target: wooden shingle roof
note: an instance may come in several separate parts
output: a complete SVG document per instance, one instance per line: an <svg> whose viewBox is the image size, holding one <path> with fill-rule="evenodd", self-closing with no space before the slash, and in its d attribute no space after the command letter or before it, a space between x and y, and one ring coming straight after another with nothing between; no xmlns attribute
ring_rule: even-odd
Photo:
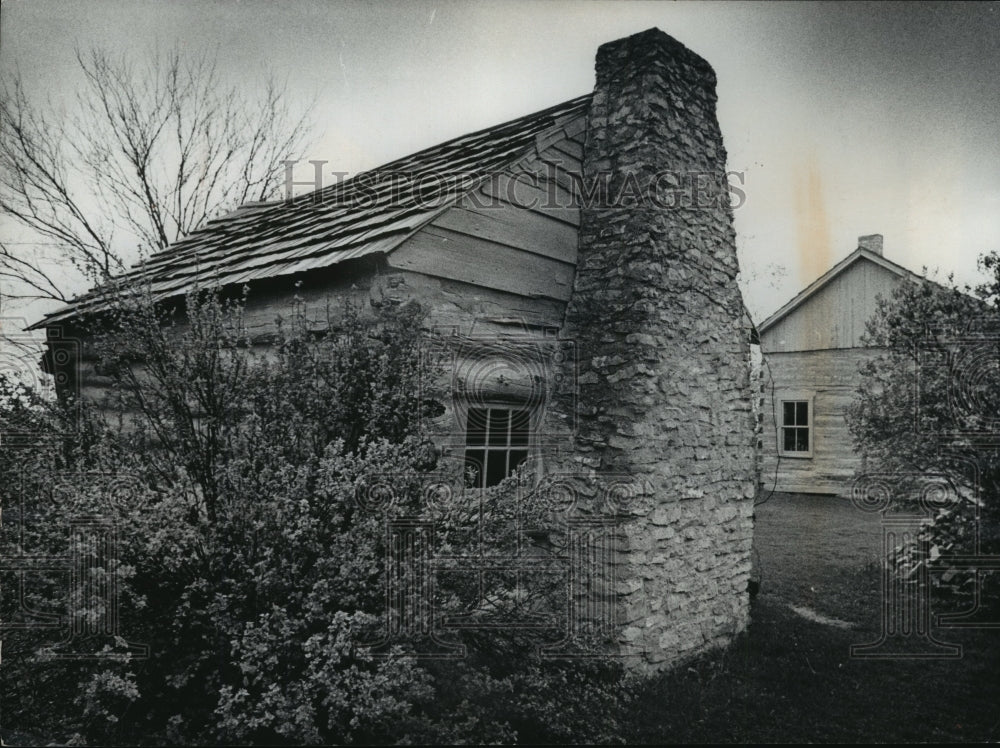
<svg viewBox="0 0 1000 748"><path fill-rule="evenodd" d="M376 253L388 253L486 179L522 158L549 132L588 112L590 94L538 112L437 145L310 193L282 201L246 205L225 216L213 220L167 248L152 255L115 279L115 287L148 286L155 301L171 298L196 287L223 286L300 273ZM106 292L96 287L35 324L33 330L105 308Z"/></svg>

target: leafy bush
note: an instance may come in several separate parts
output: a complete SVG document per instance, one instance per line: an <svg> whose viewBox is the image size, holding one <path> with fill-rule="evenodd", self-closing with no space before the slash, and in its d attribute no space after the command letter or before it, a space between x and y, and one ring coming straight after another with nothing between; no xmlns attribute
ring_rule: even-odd
<svg viewBox="0 0 1000 748"><path fill-rule="evenodd" d="M420 475L436 468L436 449L417 435L421 311L417 307L383 308L372 321L348 307L321 333L312 332L302 314L283 322L272 340L253 340L244 322L243 301L192 293L183 310L166 313L145 302L118 307L98 345L101 371L112 382L103 411L85 410L82 440L50 440L18 455L1 454L5 502L24 498L25 545L44 553L65 553L66 528L74 516L113 515L119 539L118 563L88 568L91 575L112 575L118 590L122 639L98 642L106 657L89 661L38 659L52 633L28 629L4 648L5 718L26 731L99 743L369 743L617 740L620 732L615 720L630 692L620 668L608 663L542 661L534 652L541 638L530 630L468 631L456 636L468 655L460 660L419 659L421 641L401 641L378 653L361 646L385 633L387 559L385 516L359 500L368 486L390 477L398 514L436 521L439 547L462 553L471 549L470 518L482 509L461 496L430 510L423 500ZM484 585L492 616L504 617L544 609L562 589L546 583L528 587L501 575ZM487 494L484 511L494 522L486 540L494 551L509 549L514 478ZM482 591L466 577L444 576L436 602L445 614L465 613ZM59 574L36 574L28 602L35 611L58 611ZM71 616L96 620L106 613L99 599L75 600ZM537 501L519 509L541 524L552 508ZM149 658L136 657L138 644L148 645ZM93 648L93 636L74 645Z"/></svg>
<svg viewBox="0 0 1000 748"><path fill-rule="evenodd" d="M994 252L979 259L988 280L976 288L958 288L951 279L945 284L928 281L900 284L889 298L882 299L868 327L866 342L883 350L862 368L858 395L847 416L857 449L866 457L866 471L896 475L893 487L896 498L909 496L912 501L901 509L931 512L922 536L930 553L921 553L916 545L902 558L921 566L953 553L975 553L977 536L980 552L995 553L1000 549L1000 306L1000 255ZM975 576L946 569L931 578L957 592L972 593L980 582ZM944 493L953 499L921 507L916 499L924 493L934 496L934 482L950 484ZM994 578L990 583L994 592L1000 589Z"/></svg>

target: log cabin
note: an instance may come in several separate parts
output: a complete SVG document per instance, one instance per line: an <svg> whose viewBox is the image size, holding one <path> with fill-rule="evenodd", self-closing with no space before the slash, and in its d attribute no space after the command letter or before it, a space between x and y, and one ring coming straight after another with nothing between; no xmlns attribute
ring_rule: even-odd
<svg viewBox="0 0 1000 748"><path fill-rule="evenodd" d="M749 622L748 588L757 461L750 375L750 325L737 284L738 264L723 141L716 115L716 77L709 63L656 28L599 47L594 92L503 124L448 141L333 185L278 202L248 205L207 225L135 267L120 281L145 285L160 303L178 299L192 287L250 288L246 319L264 346L276 317L304 303L321 326L327 300L349 298L368 305L418 300L428 312L427 338L449 364L451 386L433 430L443 458L478 465L482 489L500 481L518 462L530 458L585 510L576 527L614 527L601 551L613 559L613 574L602 582L615 652L638 671L653 671L729 640ZM53 348L78 339L82 355L62 366L64 386L94 399L102 388L81 319L102 309L102 294L94 290L40 321Z"/></svg>

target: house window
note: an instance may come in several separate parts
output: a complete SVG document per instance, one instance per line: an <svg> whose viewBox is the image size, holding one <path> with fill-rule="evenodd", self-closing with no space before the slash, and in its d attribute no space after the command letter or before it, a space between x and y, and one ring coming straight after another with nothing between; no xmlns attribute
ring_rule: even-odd
<svg viewBox="0 0 1000 748"><path fill-rule="evenodd" d="M782 400L781 407L780 452L784 455L797 456L812 456L811 400Z"/></svg>
<svg viewBox="0 0 1000 748"><path fill-rule="evenodd" d="M517 409L506 407L477 407L468 409L467 416L465 462L468 487L485 488L497 485L514 471L520 463L526 460L528 455L528 439L530 424L530 411L526 409Z"/></svg>

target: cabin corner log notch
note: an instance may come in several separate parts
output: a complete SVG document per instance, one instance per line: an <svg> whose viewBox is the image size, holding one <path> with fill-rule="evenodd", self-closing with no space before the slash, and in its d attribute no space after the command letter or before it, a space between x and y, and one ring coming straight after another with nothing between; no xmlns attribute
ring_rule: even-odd
<svg viewBox="0 0 1000 748"><path fill-rule="evenodd" d="M618 509L621 519L617 578L630 581L618 590L619 649L639 670L655 668L726 640L749 623L748 582L756 469L751 409L749 333L736 280L738 268L721 133L715 114L715 77L710 65L665 33L654 29L600 47L583 162L584 185L607 184L605 195L582 206L578 264L563 332L579 349L578 435L569 466L586 485L588 472L629 474L647 488L627 497ZM662 187L688 181L701 193L682 190L687 199L667 199Z"/></svg>

